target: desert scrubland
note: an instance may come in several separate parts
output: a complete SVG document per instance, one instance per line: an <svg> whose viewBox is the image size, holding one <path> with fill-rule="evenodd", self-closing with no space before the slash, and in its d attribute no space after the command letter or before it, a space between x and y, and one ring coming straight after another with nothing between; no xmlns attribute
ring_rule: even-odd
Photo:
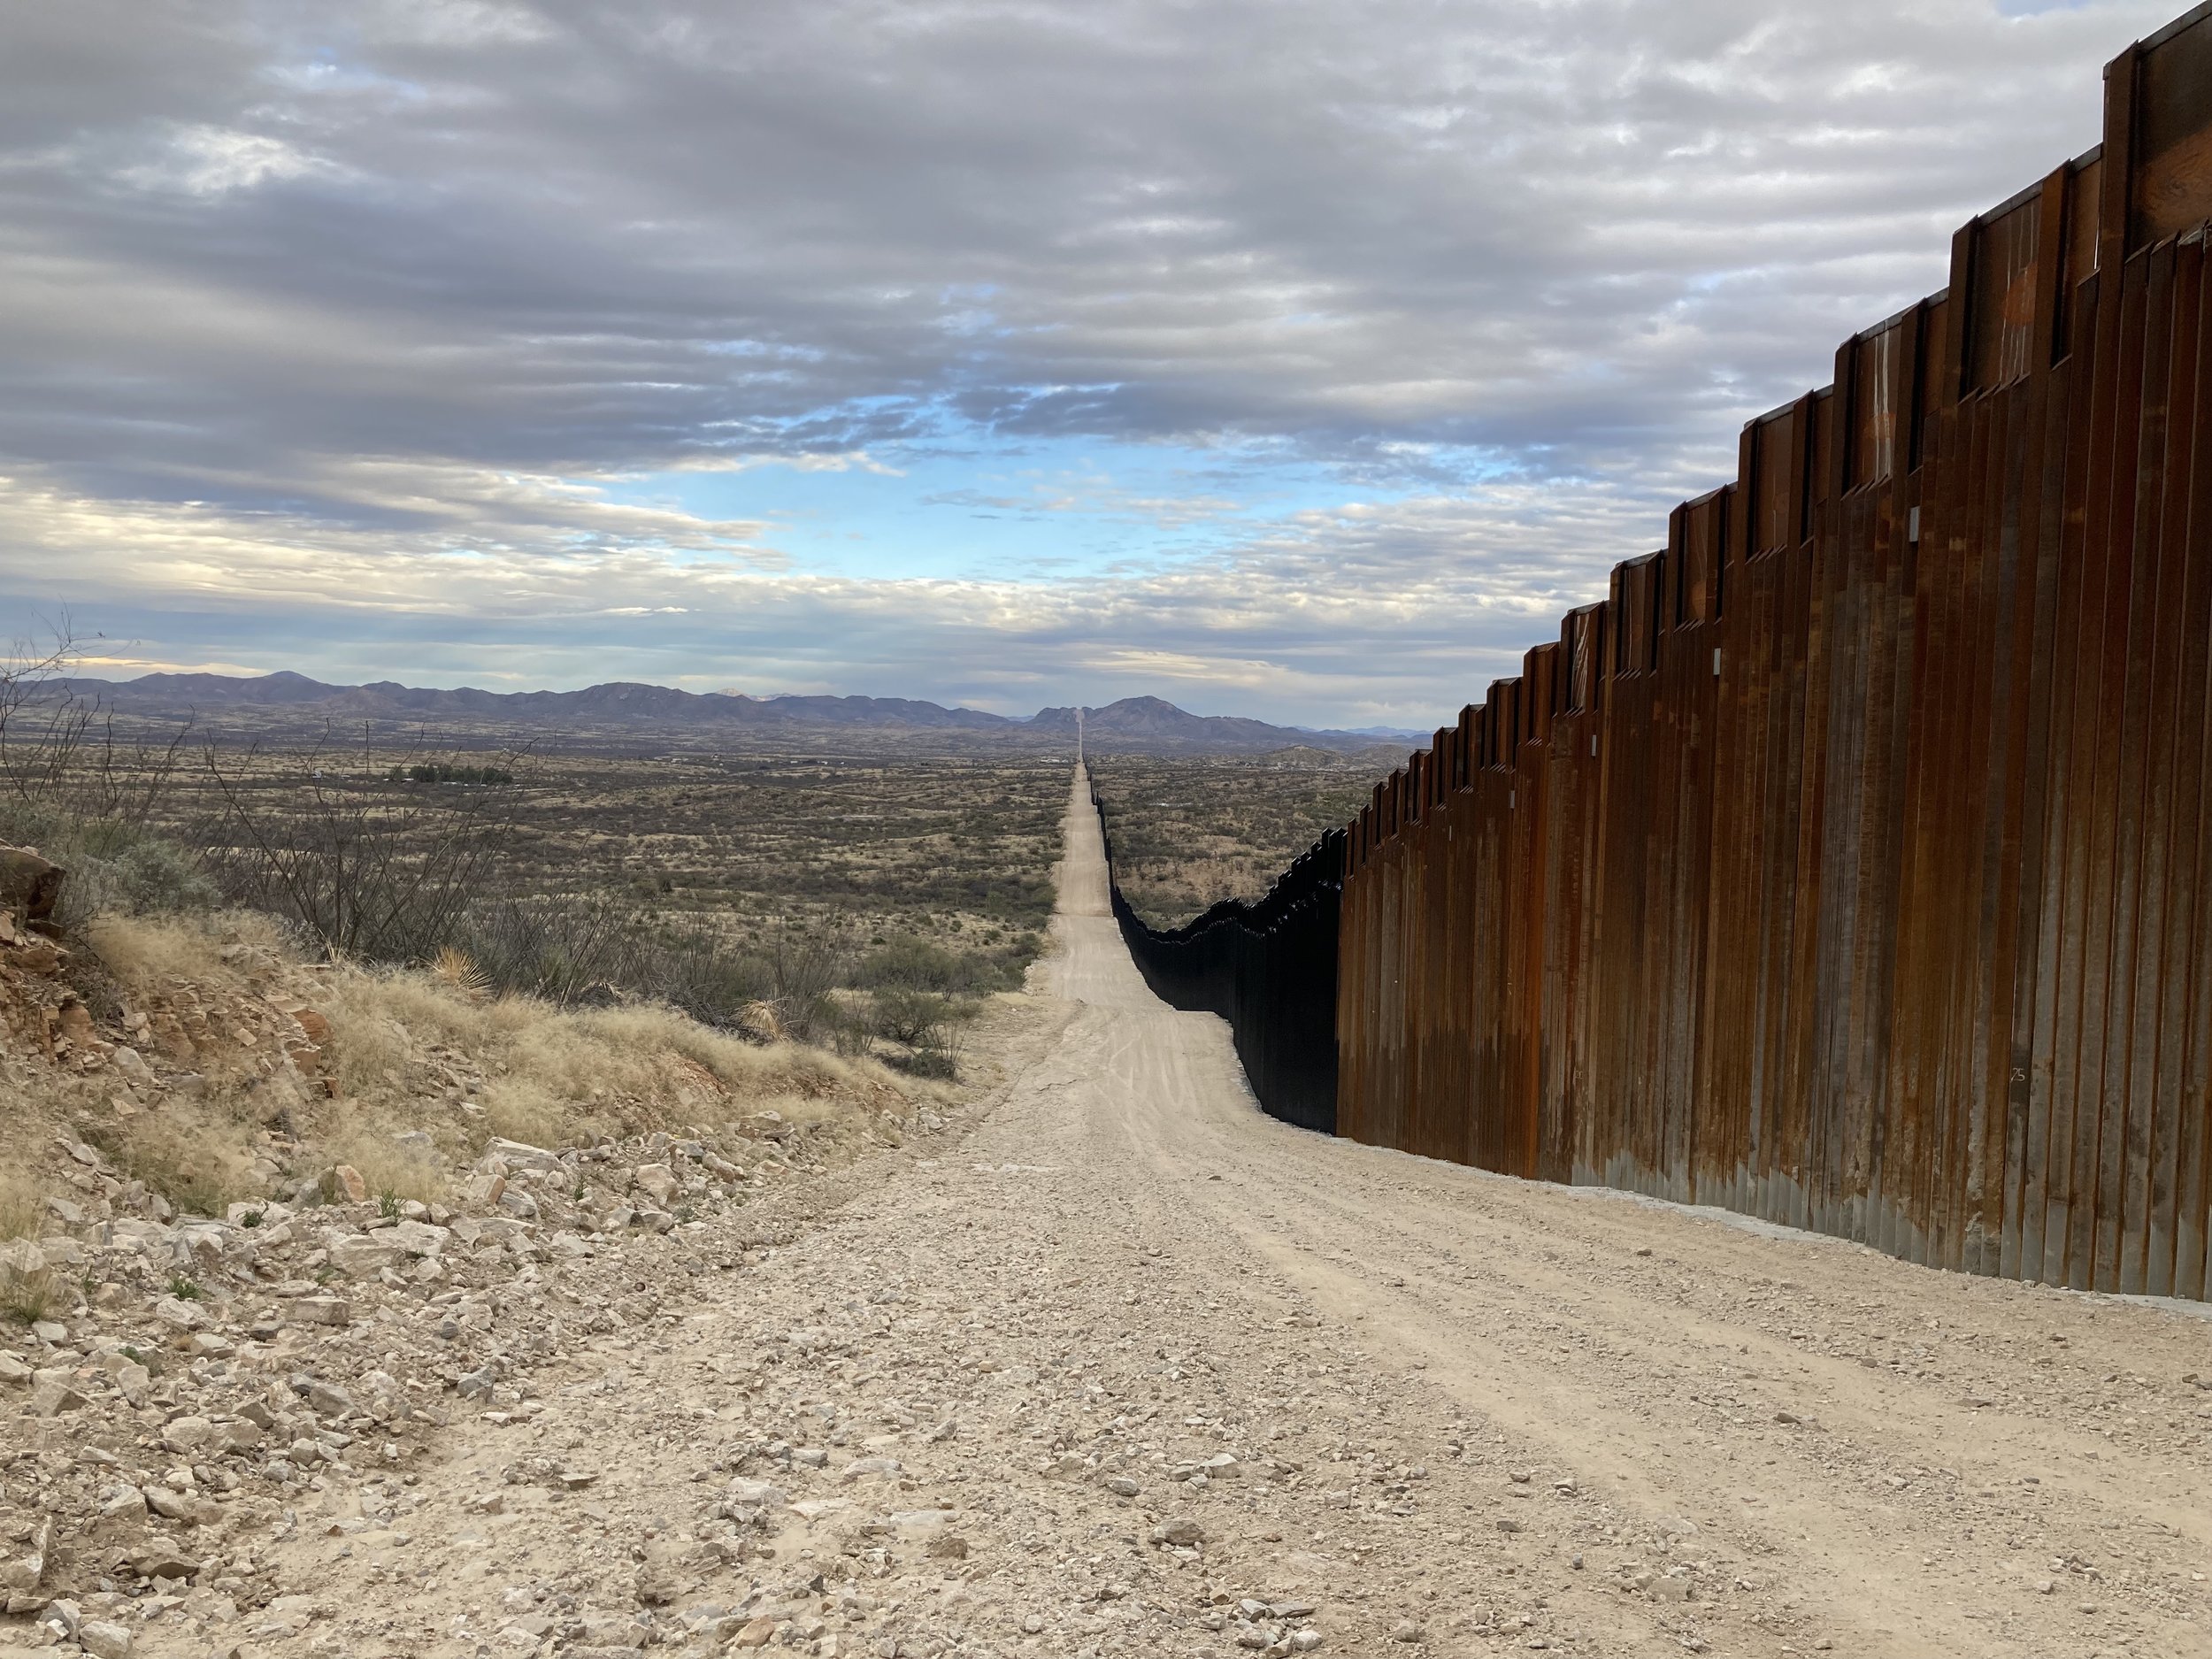
<svg viewBox="0 0 2212 1659"><path fill-rule="evenodd" d="M216 764L275 803L227 820L183 782L131 825L18 797L15 836L42 821L69 872L43 912L21 880L0 944L0 1110L9 1125L0 1244L0 1647L161 1655L1140 1655L1331 1652L2176 1654L2207 1651L2208 1332L2192 1310L1930 1272L1853 1247L1603 1193L1530 1185L1301 1133L1256 1110L1218 1020L1166 1010L1142 987L1108 915L1097 824L1064 759L518 753L500 785L313 777L268 746ZM258 824L310 871L322 798L388 806L438 791L500 827L499 856L434 949L335 950L208 826ZM1155 908L1169 918L1245 887L1361 781L1336 757L1102 757L1101 783ZM485 910L604 910L635 934L611 975L522 978ZM443 804L405 833L453 833Z"/></svg>

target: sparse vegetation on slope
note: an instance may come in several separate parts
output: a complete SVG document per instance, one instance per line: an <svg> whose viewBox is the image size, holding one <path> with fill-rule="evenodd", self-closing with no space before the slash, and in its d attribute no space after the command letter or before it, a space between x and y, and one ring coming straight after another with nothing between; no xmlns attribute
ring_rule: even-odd
<svg viewBox="0 0 2212 1659"><path fill-rule="evenodd" d="M422 733L402 754L370 732L350 744L325 729L287 749L211 741L196 751L142 721L119 728L69 700L42 702L23 687L66 669L67 640L0 674L0 839L43 849L72 872L57 919L72 938L88 939L109 918L211 914L224 902L280 918L293 950L348 965L423 967L452 989L573 1007L663 1006L752 1041L790 1040L938 1079L957 1075L958 1032L985 994L1018 986L1042 941L1061 770L1041 760L1002 766L953 759L502 752L496 763L424 756ZM107 939L110 952L169 949L151 933Z"/></svg>
<svg viewBox="0 0 2212 1659"><path fill-rule="evenodd" d="M67 871L57 887L41 859L19 859L19 889L0 898L0 1112L20 1127L0 1162L44 1156L50 1131L99 1149L131 1189L167 1213L212 1214L292 1189L346 1162L396 1199L428 1200L494 1136L558 1148L679 1129L697 1135L765 1111L785 1125L823 1128L910 1109L957 1078L961 1029L985 995L1019 985L1048 891L1048 825L996 819L965 799L874 780L941 868L980 909L953 914L893 902L902 877L855 856L845 895L872 895L873 910L795 902L772 875L754 878L781 903L718 903L706 894L716 803L681 787L657 802L639 775L550 765L515 783L503 768L433 766L427 782L359 757L213 750L188 769L177 746L128 748L76 717L23 729L22 675L50 671L58 653L0 675L0 841L34 844ZM621 879L675 799L688 802L703 830L680 887L657 852L650 881ZM776 858L805 864L811 825L868 815L800 812L786 826ZM785 793L747 795L761 823ZM996 862L968 866L962 850L980 847Z"/></svg>
<svg viewBox="0 0 2212 1659"><path fill-rule="evenodd" d="M864 1059L787 1041L746 1040L657 1004L566 1009L532 997L488 994L418 969L307 963L286 949L281 930L248 912L194 917L97 918L79 951L55 951L22 929L0 947L0 1008L9 1040L0 1048L0 1113L19 1129L8 1152L35 1163L51 1133L89 1142L167 1212L219 1217L232 1204L296 1194L334 1164L350 1164L380 1192L425 1201L446 1197L447 1171L466 1167L495 1137L557 1148L664 1132L713 1135L765 1113L831 1135L934 1098L933 1087ZM36 1215L0 1192L0 1228L34 1231Z"/></svg>

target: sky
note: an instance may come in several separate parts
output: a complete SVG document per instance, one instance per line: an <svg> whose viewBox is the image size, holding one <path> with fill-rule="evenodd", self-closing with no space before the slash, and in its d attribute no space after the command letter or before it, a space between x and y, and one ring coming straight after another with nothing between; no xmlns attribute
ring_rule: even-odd
<svg viewBox="0 0 2212 1659"><path fill-rule="evenodd" d="M100 674L201 668L513 690L631 679L701 690L911 695L1011 713L1150 693L1194 710L1312 726L1429 727L1446 720L1663 534L1668 506L1730 476L1740 424L1826 379L1839 342L1944 284L1951 231L2097 139L2103 62L2181 5L1977 0L1754 4L1722 0L1094 0L1045 4L933 0L71 0L0 15L0 615L26 640L65 617Z"/></svg>

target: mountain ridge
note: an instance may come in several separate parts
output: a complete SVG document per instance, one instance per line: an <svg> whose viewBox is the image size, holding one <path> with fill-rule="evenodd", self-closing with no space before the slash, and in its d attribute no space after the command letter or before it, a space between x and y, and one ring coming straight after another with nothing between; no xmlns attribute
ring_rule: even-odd
<svg viewBox="0 0 2212 1659"><path fill-rule="evenodd" d="M357 686L330 685L288 669L259 676L165 671L123 681L76 677L65 682L77 695L102 699L120 712L180 714L224 708L355 718L494 720L525 726L566 720L699 730L726 728L793 734L807 729L933 732L1022 743L1075 737L1078 710L1072 705L1048 707L1025 718L910 698L800 694L763 697L729 689L699 693L641 682L612 681L570 691L493 692L477 687L412 687L388 679ZM1111 747L1256 752L1301 746L1348 753L1374 748L1379 739L1369 733L1284 726L1243 717L1196 715L1161 698L1141 695L1080 711L1087 739Z"/></svg>

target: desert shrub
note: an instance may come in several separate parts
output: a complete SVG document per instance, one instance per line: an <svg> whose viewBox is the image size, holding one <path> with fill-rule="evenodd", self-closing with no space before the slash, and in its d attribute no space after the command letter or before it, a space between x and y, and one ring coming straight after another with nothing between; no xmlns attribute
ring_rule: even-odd
<svg viewBox="0 0 2212 1659"><path fill-rule="evenodd" d="M561 1004L633 1000L664 1002L711 1025L733 1026L749 1004L788 997L795 1019L778 1008L787 1026L804 1029L819 1020L819 1009L809 1009L811 981L803 952L786 951L781 978L775 956L738 948L708 926L666 924L614 898L572 900L504 900L472 910L457 948L486 990L522 995Z"/></svg>
<svg viewBox="0 0 2212 1659"><path fill-rule="evenodd" d="M957 1080L964 1047L956 1025L950 1018L929 1025L919 1032L905 1055L887 1056L889 1064L914 1076L947 1081Z"/></svg>
<svg viewBox="0 0 2212 1659"><path fill-rule="evenodd" d="M849 1059L874 1058L877 1053L877 1032L872 1012L866 1010L852 1010L839 1003L839 1019L818 1041L825 1041L834 1053Z"/></svg>
<svg viewBox="0 0 2212 1659"><path fill-rule="evenodd" d="M164 738L119 733L111 713L77 690L72 677L83 654L65 617L45 642L16 641L0 655L0 841L34 848L68 870L54 919L72 932L103 912L152 913L204 908L214 901L215 890L193 853L148 826L173 779L189 724L178 725Z"/></svg>
<svg viewBox="0 0 2212 1659"><path fill-rule="evenodd" d="M956 1079L963 1045L958 1027L974 1017L979 1006L978 1000L895 984L869 994L868 1026L877 1037L904 1047L905 1052L886 1053L886 1062L912 1075L947 1080Z"/></svg>
<svg viewBox="0 0 2212 1659"><path fill-rule="evenodd" d="M284 917L332 954L376 962L426 962L458 936L470 907L488 887L502 860L511 810L511 796L496 790L424 795L350 780L319 765L320 750L303 757L284 774L269 778L210 746L204 769L216 812L208 829L210 865L235 901Z"/></svg>
<svg viewBox="0 0 2212 1659"><path fill-rule="evenodd" d="M660 1002L568 1009L524 995L480 996L418 972L357 969L334 975L324 998L341 1081L360 1137L350 1145L383 1171L392 1127L411 1127L426 1088L418 1069L434 1045L469 1052L488 1073L480 1098L488 1132L535 1144L572 1144L600 1133L626 1134L675 1123L713 1124L769 1102L850 1100L888 1081L858 1062L789 1042L759 1043L699 1022ZM373 1187L393 1178L356 1163ZM394 1183L402 1196L426 1196L425 1188ZM364 1144L374 1133L386 1137L381 1148Z"/></svg>
<svg viewBox="0 0 2212 1659"><path fill-rule="evenodd" d="M922 1043L932 1032L953 1018L951 1002L941 994L904 987L895 987L875 992L872 999L872 1025L877 1034L892 1041L911 1045Z"/></svg>
<svg viewBox="0 0 2212 1659"><path fill-rule="evenodd" d="M81 933L94 917L107 914L149 916L205 910L219 902L220 894L196 854L177 841L135 823L118 818L88 818L56 801L0 796L0 841L33 848L69 872L58 901L57 919L66 931Z"/></svg>
<svg viewBox="0 0 2212 1659"><path fill-rule="evenodd" d="M90 826L70 883L64 887L62 905L65 912L73 909L81 918L117 911L141 916L206 910L219 903L220 893L195 853L172 840L108 820Z"/></svg>
<svg viewBox="0 0 2212 1659"><path fill-rule="evenodd" d="M489 988L565 1003L575 1001L595 987L618 985L634 976L643 930L637 913L607 898L518 900L511 898L472 909L457 932L457 948L465 954Z"/></svg>
<svg viewBox="0 0 2212 1659"><path fill-rule="evenodd" d="M1021 932L987 951L976 953L970 958L979 965L974 972L978 990L1019 990L1024 986L1027 966L1042 952L1042 937L1033 932Z"/></svg>
<svg viewBox="0 0 2212 1659"><path fill-rule="evenodd" d="M968 977L966 960L942 946L909 935L892 939L863 957L854 969L853 982L860 987L887 991L905 990L944 993L965 988Z"/></svg>
<svg viewBox="0 0 2212 1659"><path fill-rule="evenodd" d="M1033 934L1022 934L995 949L957 950L912 936L893 937L859 959L853 970L850 982L857 987L879 991L907 990L971 996L1019 987L1026 963L1035 956L1040 942Z"/></svg>
<svg viewBox="0 0 2212 1659"><path fill-rule="evenodd" d="M839 1025L842 1015L833 993L849 979L853 949L850 926L841 916L834 916L811 927L783 924L771 933L764 954L772 990L770 1000L785 1031L803 1042Z"/></svg>
<svg viewBox="0 0 2212 1659"><path fill-rule="evenodd" d="M885 1055L886 1061L911 1075L949 1080L957 1079L961 1056L960 1025L975 1017L982 997L992 991L1019 987L1026 963L1034 956L1038 942L1034 935L1021 934L995 949L961 950L908 935L888 939L859 960L853 972L853 983L867 991L867 1025L875 1036L903 1047L906 1052Z"/></svg>
<svg viewBox="0 0 2212 1659"><path fill-rule="evenodd" d="M645 955L639 986L648 996L665 1002L705 1023L719 1026L733 1025L748 1007L777 995L774 962L756 953L733 949L711 932L695 927L672 931L657 940Z"/></svg>
<svg viewBox="0 0 2212 1659"><path fill-rule="evenodd" d="M859 1080L846 1062L826 1053L787 1044L762 1048L700 1025L672 1009L651 1005L571 1010L519 1005L510 1011L520 1021L503 1053L507 1070L487 1084L483 1102L495 1132L540 1144L565 1144L604 1133L628 1134L651 1125L656 1115L673 1110L694 1121L714 1122L771 1099L821 1097L846 1091Z"/></svg>

